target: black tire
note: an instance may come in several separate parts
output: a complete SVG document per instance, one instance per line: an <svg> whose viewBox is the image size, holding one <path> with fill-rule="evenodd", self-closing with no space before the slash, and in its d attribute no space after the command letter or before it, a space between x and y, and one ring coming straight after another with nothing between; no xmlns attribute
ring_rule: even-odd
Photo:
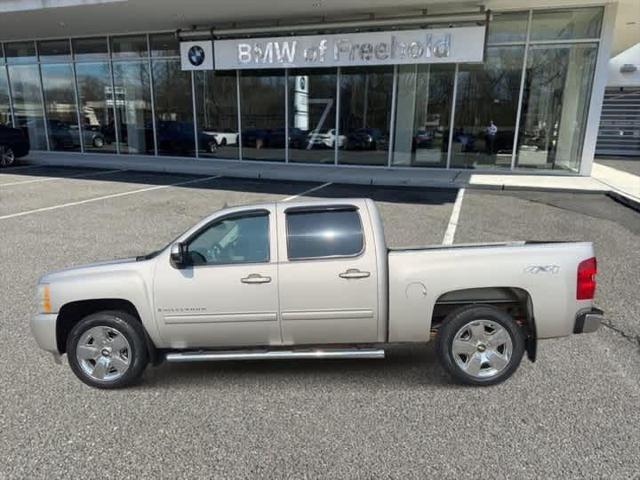
<svg viewBox="0 0 640 480"><path fill-rule="evenodd" d="M480 386L494 385L503 382L515 372L519 365L525 351L525 338L522 328L518 326L510 315L492 306L484 305L470 305L451 312L443 321L437 335L437 351L439 359L444 368L454 379L462 384ZM506 364L497 373L480 378L476 375L468 374L457 361L465 363L471 360L466 354L455 354L453 348L455 336L465 327L472 324L477 326L482 324L474 323L483 320L500 325L510 338L512 347L511 353ZM482 362L480 366L487 374L491 372L490 364ZM482 344L478 344L479 356L488 348ZM491 328L481 326L484 332L490 336Z"/></svg>
<svg viewBox="0 0 640 480"><path fill-rule="evenodd" d="M118 311L103 311L89 315L78 322L72 329L68 336L66 344L68 361L73 372L81 381L90 386L105 389L121 388L133 384L139 380L149 361L149 356L144 329L139 320L126 312ZM127 340L128 344L127 353L128 367L119 378L99 380L90 375L80 363L77 353L78 344L83 335L95 327L104 327L115 330Z"/></svg>
<svg viewBox="0 0 640 480"><path fill-rule="evenodd" d="M226 138L223 137L220 144L222 145L220 146L225 146L227 145L227 141Z"/></svg>
<svg viewBox="0 0 640 480"><path fill-rule="evenodd" d="M15 153L13 149L9 146L4 145L0 145L0 167L8 167L13 166L16 162L17 155Z"/></svg>
<svg viewBox="0 0 640 480"><path fill-rule="evenodd" d="M101 148L103 147L105 143L103 138L101 137L94 137L93 142L92 140L93 146L93 147L97 148Z"/></svg>

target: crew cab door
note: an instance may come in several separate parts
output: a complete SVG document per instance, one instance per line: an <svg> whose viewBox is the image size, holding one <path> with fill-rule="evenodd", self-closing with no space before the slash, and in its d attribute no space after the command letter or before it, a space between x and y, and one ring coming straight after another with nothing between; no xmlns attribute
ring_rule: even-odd
<svg viewBox="0 0 640 480"><path fill-rule="evenodd" d="M375 249L365 241L365 228L369 228L369 222L363 222L362 212L354 205L331 205L324 207L292 207L281 203L278 207L279 275L280 283L279 294L283 344L303 344L358 343L375 342L378 336L377 275Z"/></svg>
<svg viewBox="0 0 640 480"><path fill-rule="evenodd" d="M167 345L174 348L263 345L277 345L281 343L278 315L278 276L276 246L270 239L276 239L275 211L275 207L227 214L214 220L189 237L185 242L188 263L182 269L172 265L169 258L159 258L155 273L154 290L155 310L161 335Z"/></svg>

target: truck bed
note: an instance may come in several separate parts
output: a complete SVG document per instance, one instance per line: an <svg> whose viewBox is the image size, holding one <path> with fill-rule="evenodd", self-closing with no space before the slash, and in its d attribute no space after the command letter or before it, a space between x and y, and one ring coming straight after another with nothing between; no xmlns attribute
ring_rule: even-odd
<svg viewBox="0 0 640 480"><path fill-rule="evenodd" d="M477 295L480 290L494 291L504 288L513 289L531 302L539 339L568 335L572 332L577 310L591 307L591 301L576 300L577 267L580 262L594 256L592 243L583 242L511 242L462 245L392 248L388 250L389 306L389 341L409 341L417 337L428 340L435 306L444 298L463 298L471 293Z"/></svg>

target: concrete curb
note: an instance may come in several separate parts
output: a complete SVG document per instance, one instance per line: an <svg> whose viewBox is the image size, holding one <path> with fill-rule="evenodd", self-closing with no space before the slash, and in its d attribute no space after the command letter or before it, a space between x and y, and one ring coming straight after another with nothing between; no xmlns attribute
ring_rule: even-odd
<svg viewBox="0 0 640 480"><path fill-rule="evenodd" d="M607 192L607 196L620 203L636 211L640 212L640 201L616 191L611 190Z"/></svg>
<svg viewBox="0 0 640 480"><path fill-rule="evenodd" d="M445 178L437 180L405 178L396 171L392 174L372 176L370 172L362 171L363 175L358 177L350 175L348 171L328 170L316 176L309 173L293 169L283 173L281 168L270 169L263 164L257 163L245 168L237 163L221 164L205 163L201 164L169 163L152 163L148 161L137 163L131 158L99 158L101 155L94 155L90 158L61 158L57 156L45 155L27 159L29 163L34 165L108 169L113 168L132 171L195 175L219 175L229 178L236 178L256 180L331 182L336 184L415 188L458 189L462 188L481 191L543 191L563 193L604 194L616 194L619 198L610 196L634 209L634 201L603 186L599 188L577 188L537 185L518 185L498 183L474 183L457 180L457 174L449 180Z"/></svg>

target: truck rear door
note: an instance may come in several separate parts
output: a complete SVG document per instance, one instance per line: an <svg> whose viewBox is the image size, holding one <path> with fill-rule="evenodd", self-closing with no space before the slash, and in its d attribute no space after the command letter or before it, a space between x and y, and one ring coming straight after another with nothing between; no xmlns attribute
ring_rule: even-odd
<svg viewBox="0 0 640 480"><path fill-rule="evenodd" d="M355 205L300 206L280 204L278 208L279 276L279 305L283 344L367 343L376 341L378 337L378 313L376 254L374 246L367 244L365 230L370 232L368 216Z"/></svg>

